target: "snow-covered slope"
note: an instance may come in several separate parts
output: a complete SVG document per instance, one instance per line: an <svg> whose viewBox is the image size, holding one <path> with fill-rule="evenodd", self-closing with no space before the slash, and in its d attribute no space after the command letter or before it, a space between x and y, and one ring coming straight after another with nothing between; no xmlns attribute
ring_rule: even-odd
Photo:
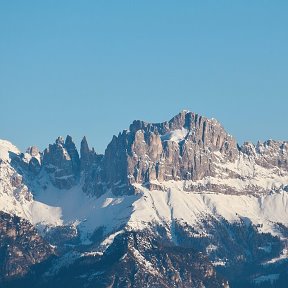
<svg viewBox="0 0 288 288"><path fill-rule="evenodd" d="M0 138L0 159L3 161L10 161L10 157L9 152L12 152L16 154L20 154L20 153L19 149L10 142L6 140L1 140Z"/></svg>
<svg viewBox="0 0 288 288"><path fill-rule="evenodd" d="M31 224L36 224L40 222L44 224L53 225L60 225L64 222L61 219L61 208L47 205L45 203L34 200L33 195L27 186L23 181L23 177L12 167L11 167L8 162L0 163L0 211L15 215L28 220Z"/></svg>
<svg viewBox="0 0 288 288"><path fill-rule="evenodd" d="M83 241L87 241L96 228L105 227L106 235L126 224L132 212L132 203L139 198L137 195L116 197L109 191L97 199L83 193L81 185L78 185L70 189L66 190L56 188L49 182L49 178L44 174L38 184L32 187L37 190L31 191L25 183L23 176L14 168L10 164L11 160L9 156L9 151L20 155L20 151L13 145L7 141L1 140L1 159L3 160L0 164L0 211L15 215L28 220L34 225L41 227L46 225L52 227L74 224L73 225L78 226ZM40 185L42 180L45 186Z"/></svg>
<svg viewBox="0 0 288 288"><path fill-rule="evenodd" d="M95 229L105 227L105 233L108 235L120 227L126 224L132 212L132 204L140 197L136 195L126 196L121 196L117 197L110 192L106 193L99 198L94 197L84 194L80 185L67 190L62 190L55 188L52 185L46 189L41 191L34 196L36 205L43 203L47 204L50 207L56 207L59 209L58 218L58 225L68 225L72 224L77 226L81 234L81 238L83 242L89 243L88 239L91 237ZM43 210L36 216L34 212L32 221L36 224L42 223L41 218L43 215ZM47 214L54 211L47 209Z"/></svg>
<svg viewBox="0 0 288 288"><path fill-rule="evenodd" d="M169 230L173 221L190 225L198 229L202 233L209 233L201 228L201 220L208 217L223 218L230 222L241 221L245 218L249 219L252 223L262 227L261 232L268 232L274 235L279 235L279 231L275 230L274 223L279 222L286 226L288 225L288 193L286 188L288 184L288 173L276 167L272 168L265 168L256 164L253 158L240 153L236 161L227 163L220 153L215 152L217 170L215 176L211 176L195 181L190 180L154 182L162 190L148 190L140 184L135 184L139 194L128 196L116 196L108 191L98 198L84 194L80 184L68 190L59 189L53 186L44 174L46 186L42 186L38 183L36 191L30 191L20 174L10 164L9 151L17 154L21 153L16 147L7 141L0 140L0 148L2 160L0 168L0 211L11 213L29 220L34 225L40 224L56 226L76 224L82 233L83 240L89 238L96 228L105 227L107 235L121 227L127 225L128 229L144 229L153 224L161 224Z"/></svg>
<svg viewBox="0 0 288 288"><path fill-rule="evenodd" d="M152 224L159 224L170 229L173 221L194 227L198 234L205 235L209 234L202 225L202 220L213 218L220 221L224 219L232 223L237 222L241 222L245 219L260 227L259 231L262 232L280 236L281 234L274 225L278 222L288 227L288 192L281 190L265 195L230 195L211 191L199 192L188 192L183 190L183 183L169 182L163 184L164 191L154 190L151 191L143 187L136 187L143 192L143 196L133 204L134 209L128 224L132 229L143 229L148 227Z"/></svg>
<svg viewBox="0 0 288 288"><path fill-rule="evenodd" d="M47 225L52 227L72 224L78 226L78 224L84 240L90 237L95 229L104 226L108 234L126 223L131 213L131 204L139 197L135 195L124 197L116 197L109 192L98 199L84 194L80 185L67 190L62 190L54 187L51 183L43 188L38 183L36 191L31 192L23 180L23 176L18 173L10 164L9 151L19 154L19 150L7 141L0 141L5 144L1 148L1 159L4 160L0 165L0 211L15 215L28 220L34 225Z"/></svg>

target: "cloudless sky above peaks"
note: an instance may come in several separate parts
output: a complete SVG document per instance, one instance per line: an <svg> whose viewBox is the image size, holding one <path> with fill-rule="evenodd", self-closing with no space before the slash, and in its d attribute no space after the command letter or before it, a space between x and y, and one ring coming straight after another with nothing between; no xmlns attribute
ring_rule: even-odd
<svg viewBox="0 0 288 288"><path fill-rule="evenodd" d="M46 1L0 0L0 139L7 139L23 150L30 145L36 145L43 149L55 140L57 136L70 134L79 146L82 136L86 135L90 146L94 146L97 152L103 152L113 135L127 128L134 118L156 123L168 120L184 109L218 119L229 132L241 143L246 140L254 141L269 139L288 140L288 1L245 0L241 1L219 0L192 1L148 0L106 0L98 1L52 0Z"/></svg>

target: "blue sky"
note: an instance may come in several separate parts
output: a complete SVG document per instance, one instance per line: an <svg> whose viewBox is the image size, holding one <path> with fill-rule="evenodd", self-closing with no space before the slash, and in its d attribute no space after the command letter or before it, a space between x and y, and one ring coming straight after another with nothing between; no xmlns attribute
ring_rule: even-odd
<svg viewBox="0 0 288 288"><path fill-rule="evenodd" d="M89 144L102 153L113 135L126 128L135 119L156 122L168 120L184 108L218 120L241 143L245 140L257 141L272 138L281 140L288 139L288 16L288 1L221 1L172 1L168 0L100 1L29 1L0 1L0 138L10 140L23 150L30 145L36 145L43 149L59 135L71 134L78 145L83 135L87 136Z"/></svg>

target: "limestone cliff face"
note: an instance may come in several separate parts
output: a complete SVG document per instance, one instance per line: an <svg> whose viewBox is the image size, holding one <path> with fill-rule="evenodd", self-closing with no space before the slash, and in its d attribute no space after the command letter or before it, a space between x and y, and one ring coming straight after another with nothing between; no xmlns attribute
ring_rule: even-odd
<svg viewBox="0 0 288 288"><path fill-rule="evenodd" d="M219 152L229 161L235 160L239 153L236 142L215 119L211 120L191 112L183 111L167 122L152 124L141 121L135 121L130 125L130 129L119 134L118 137L114 136L111 142L108 146L105 152L104 163L107 184L113 187L119 186L126 190L131 183L140 183L150 185L153 181L180 180L196 180L213 174L213 152Z"/></svg>

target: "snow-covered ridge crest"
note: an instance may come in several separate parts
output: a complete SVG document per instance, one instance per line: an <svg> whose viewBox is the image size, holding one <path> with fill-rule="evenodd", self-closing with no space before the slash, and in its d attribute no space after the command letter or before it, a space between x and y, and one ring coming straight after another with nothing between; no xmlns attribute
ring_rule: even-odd
<svg viewBox="0 0 288 288"><path fill-rule="evenodd" d="M16 154L20 154L20 150L14 145L10 142L9 141L0 139L0 159L4 161L10 161L10 157L9 152L15 153Z"/></svg>

